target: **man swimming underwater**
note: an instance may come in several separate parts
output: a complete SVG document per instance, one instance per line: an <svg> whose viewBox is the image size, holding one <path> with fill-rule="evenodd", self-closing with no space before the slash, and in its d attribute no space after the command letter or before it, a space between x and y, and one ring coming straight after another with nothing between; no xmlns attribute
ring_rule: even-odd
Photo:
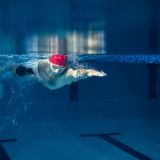
<svg viewBox="0 0 160 160"><path fill-rule="evenodd" d="M64 54L52 54L49 59L45 59L40 60L34 65L30 67L22 66L22 65L14 67L8 67L9 69L10 70L20 76L31 75L29 74L34 74L37 80L44 86L52 90L57 89L70 84L73 82L79 81L79 80L94 76L101 77L107 76L106 75L102 70L101 72L91 69L85 69L79 68L81 69L75 69L69 68L67 64L68 62L68 57Z"/></svg>

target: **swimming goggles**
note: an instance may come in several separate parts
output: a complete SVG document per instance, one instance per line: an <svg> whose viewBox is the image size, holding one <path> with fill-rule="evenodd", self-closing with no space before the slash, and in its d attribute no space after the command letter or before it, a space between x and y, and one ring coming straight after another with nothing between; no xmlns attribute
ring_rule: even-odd
<svg viewBox="0 0 160 160"><path fill-rule="evenodd" d="M54 64L50 64L50 68L52 71L52 73L58 75L56 74L60 74L63 73L66 69L66 67L53 65Z"/></svg>

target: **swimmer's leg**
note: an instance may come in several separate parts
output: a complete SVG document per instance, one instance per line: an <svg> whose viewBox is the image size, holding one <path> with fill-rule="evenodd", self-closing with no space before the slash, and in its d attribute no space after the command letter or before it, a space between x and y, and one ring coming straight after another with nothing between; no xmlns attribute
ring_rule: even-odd
<svg viewBox="0 0 160 160"><path fill-rule="evenodd" d="M10 65L1 66L0 69L0 81L3 80L1 81L6 80L7 80L14 77L16 74L16 67L18 67L14 64L10 64Z"/></svg>
<svg viewBox="0 0 160 160"><path fill-rule="evenodd" d="M14 74L16 67L16 65L8 65L0 67L0 75L1 75L7 72L13 72Z"/></svg>
<svg viewBox="0 0 160 160"><path fill-rule="evenodd" d="M24 76L28 74L28 75L33 74L35 73L33 72L32 68L29 68L22 65L6 65L8 66L1 67L0 70L0 75L2 75L7 72L10 72L19 76Z"/></svg>

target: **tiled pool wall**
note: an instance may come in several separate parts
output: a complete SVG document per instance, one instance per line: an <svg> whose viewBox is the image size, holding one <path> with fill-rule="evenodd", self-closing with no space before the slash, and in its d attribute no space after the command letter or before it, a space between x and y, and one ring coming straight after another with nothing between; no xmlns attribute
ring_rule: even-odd
<svg viewBox="0 0 160 160"><path fill-rule="evenodd" d="M160 114L159 102L156 100L146 100L141 99L141 100L136 99L134 100L115 100L97 101L93 101L71 102L50 102L27 104L27 105L26 109L22 104L12 104L15 106L10 106L7 110L3 111L1 107L0 115L1 113L1 118L10 117L8 120L15 120L19 123L24 122L33 122L54 121L79 120L105 119L119 119L140 118L150 118L154 117L155 118L159 116Z"/></svg>

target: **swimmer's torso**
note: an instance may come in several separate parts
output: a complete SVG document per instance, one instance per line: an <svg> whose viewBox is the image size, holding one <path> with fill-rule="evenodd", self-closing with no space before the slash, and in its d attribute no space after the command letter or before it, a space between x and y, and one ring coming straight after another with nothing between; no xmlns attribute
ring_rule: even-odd
<svg viewBox="0 0 160 160"><path fill-rule="evenodd" d="M35 72L37 79L45 86L51 89L63 82L65 75L65 73L66 71L59 75L54 75L53 72L50 67L50 62L47 60L40 60L37 65Z"/></svg>

